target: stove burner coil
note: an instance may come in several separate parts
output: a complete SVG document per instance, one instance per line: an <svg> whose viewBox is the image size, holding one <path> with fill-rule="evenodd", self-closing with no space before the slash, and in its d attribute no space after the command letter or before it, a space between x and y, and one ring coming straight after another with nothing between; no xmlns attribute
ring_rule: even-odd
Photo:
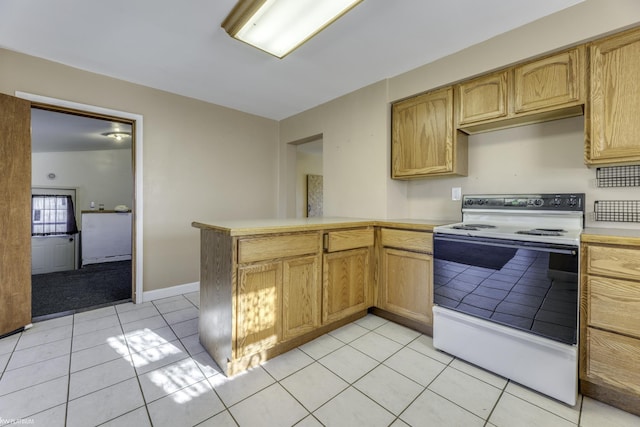
<svg viewBox="0 0 640 427"><path fill-rule="evenodd" d="M454 229L467 230L471 230L490 229L495 228L497 227L493 225L483 224L459 224L461 225L455 225L451 227Z"/></svg>
<svg viewBox="0 0 640 427"><path fill-rule="evenodd" d="M531 235L548 236L560 236L567 231L560 229L551 229L535 228L537 229L525 230L517 231L517 234Z"/></svg>

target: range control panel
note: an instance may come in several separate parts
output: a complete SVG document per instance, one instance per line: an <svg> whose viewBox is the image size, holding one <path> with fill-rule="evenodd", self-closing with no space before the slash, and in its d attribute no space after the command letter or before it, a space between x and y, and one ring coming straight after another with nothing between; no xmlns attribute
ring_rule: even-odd
<svg viewBox="0 0 640 427"><path fill-rule="evenodd" d="M534 210L584 211L584 201L585 197L584 193L568 193L552 194L547 194L500 195L464 195L462 201L462 209L493 209Z"/></svg>

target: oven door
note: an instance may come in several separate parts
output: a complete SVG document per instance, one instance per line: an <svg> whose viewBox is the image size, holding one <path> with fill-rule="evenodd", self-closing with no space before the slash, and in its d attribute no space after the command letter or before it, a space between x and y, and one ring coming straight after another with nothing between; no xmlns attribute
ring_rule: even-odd
<svg viewBox="0 0 640 427"><path fill-rule="evenodd" d="M577 246L442 234L435 234L434 239L434 305L550 339L557 342L572 345L577 343L578 313L579 309L578 277L579 253Z"/></svg>

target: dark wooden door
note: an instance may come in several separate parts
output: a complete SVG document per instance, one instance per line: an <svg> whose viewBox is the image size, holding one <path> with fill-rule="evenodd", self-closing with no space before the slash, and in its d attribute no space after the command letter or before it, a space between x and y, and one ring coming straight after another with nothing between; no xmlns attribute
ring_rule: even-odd
<svg viewBox="0 0 640 427"><path fill-rule="evenodd" d="M0 93L0 336L16 330L31 322L31 230L30 213L31 199L30 195L31 183L31 139L30 130L31 102Z"/></svg>

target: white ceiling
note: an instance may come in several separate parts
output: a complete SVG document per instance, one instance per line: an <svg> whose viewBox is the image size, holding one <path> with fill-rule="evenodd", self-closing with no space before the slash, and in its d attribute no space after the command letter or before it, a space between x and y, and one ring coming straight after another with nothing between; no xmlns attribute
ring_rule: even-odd
<svg viewBox="0 0 640 427"><path fill-rule="evenodd" d="M75 115L32 108L31 120L32 152L58 152L124 149L132 149L131 137L126 137L119 141L104 135L102 133L119 131L131 133L132 128L130 124L126 124Z"/></svg>
<svg viewBox="0 0 640 427"><path fill-rule="evenodd" d="M582 1L577 0L366 0L307 43L283 59L278 59L230 38L219 25L235 4L235 0L120 0L98 1L76 0L1 0L0 5L0 47L51 60L78 68L221 105L276 120L285 118L370 84L402 73Z"/></svg>

